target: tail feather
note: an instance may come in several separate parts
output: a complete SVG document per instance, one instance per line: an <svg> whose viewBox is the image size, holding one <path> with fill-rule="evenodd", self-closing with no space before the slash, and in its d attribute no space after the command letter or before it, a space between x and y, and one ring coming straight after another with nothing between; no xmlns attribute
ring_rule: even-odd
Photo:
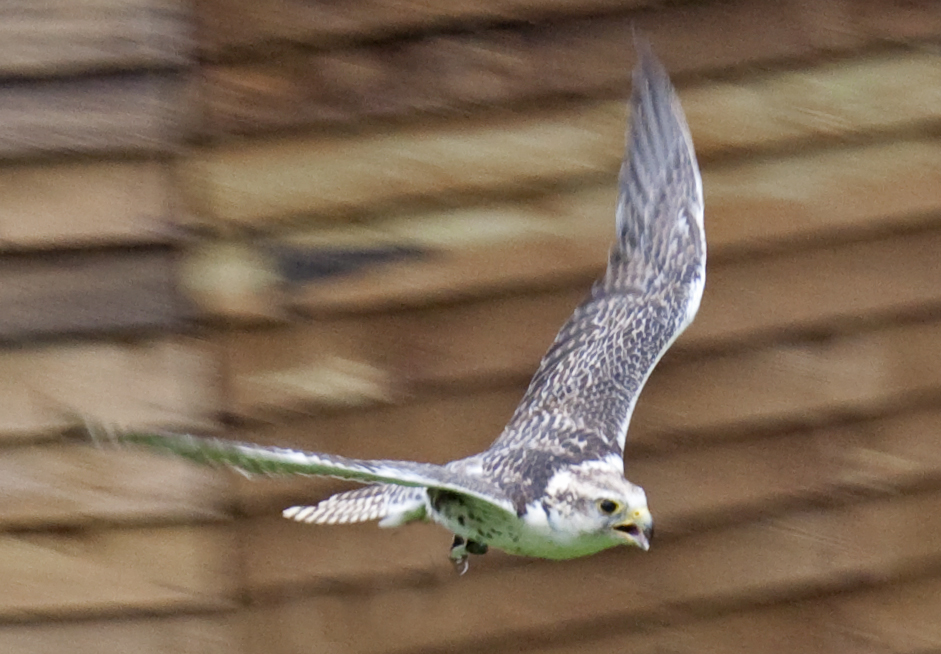
<svg viewBox="0 0 941 654"><path fill-rule="evenodd" d="M398 526L416 520L425 519L425 506L426 492L424 488L399 486L391 484L378 484L339 493L311 506L293 506L283 511L283 517L310 524L345 524L379 520L382 527Z"/></svg>

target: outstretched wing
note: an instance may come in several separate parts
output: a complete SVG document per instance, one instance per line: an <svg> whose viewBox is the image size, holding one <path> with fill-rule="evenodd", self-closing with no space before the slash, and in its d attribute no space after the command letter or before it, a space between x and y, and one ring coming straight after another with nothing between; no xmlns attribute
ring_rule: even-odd
<svg viewBox="0 0 941 654"><path fill-rule="evenodd" d="M579 306L553 342L507 428L489 451L523 447L550 452L568 462L622 455L628 425L637 398L656 363L696 314L704 287L706 254L701 179L686 121L667 74L645 44L640 43L639 63L634 72L627 154L620 170L616 238L605 276L595 284L589 299Z"/></svg>
<svg viewBox="0 0 941 654"><path fill-rule="evenodd" d="M376 484L391 484L408 487L438 488L482 500L501 509L516 514L513 506L500 489L482 479L461 473L459 466L443 466L406 461L388 460L361 460L332 455L256 445L215 438L206 438L183 434L130 432L109 437L119 443L178 456L203 464L229 467L248 475L256 474L274 476L288 475L325 476Z"/></svg>

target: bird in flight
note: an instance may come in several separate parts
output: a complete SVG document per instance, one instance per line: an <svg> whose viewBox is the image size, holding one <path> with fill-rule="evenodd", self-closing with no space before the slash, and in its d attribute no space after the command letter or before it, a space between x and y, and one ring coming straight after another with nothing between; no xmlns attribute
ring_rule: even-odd
<svg viewBox="0 0 941 654"><path fill-rule="evenodd" d="M512 554L551 559L575 558L624 544L648 550L654 527L644 490L625 478L623 455L628 426L638 396L659 359L695 317L704 288L706 251L701 180L687 124L667 73L646 44L640 43L631 96L627 149L619 174L615 240L605 273L557 335L504 431L486 451L442 465L397 460L364 460L170 433L126 433L115 436L118 441L178 455L201 463L226 465L248 474L329 476L362 482L367 486L333 495L315 505L289 507L282 515L303 523L342 524L376 520L385 528L422 520L438 523L455 535L449 556L462 574L467 568L468 554L484 554L490 546Z"/></svg>

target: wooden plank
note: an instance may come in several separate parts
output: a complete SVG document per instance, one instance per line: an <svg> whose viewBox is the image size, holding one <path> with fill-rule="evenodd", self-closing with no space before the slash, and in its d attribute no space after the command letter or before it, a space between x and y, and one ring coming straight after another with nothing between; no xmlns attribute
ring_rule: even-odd
<svg viewBox="0 0 941 654"><path fill-rule="evenodd" d="M890 417L810 430L801 430L777 437L706 445L702 447L642 457L627 456L627 477L645 488L656 513L657 533L667 538L781 514L795 507L827 501L846 501L853 497L892 496L902 489L941 483L941 448L932 436L941 424L941 413L934 410L923 410Z"/></svg>
<svg viewBox="0 0 941 654"><path fill-rule="evenodd" d="M362 0L335 5L310 4L291 0L263 0L259 2L248 2L241 0L199 0L195 5L201 49L212 55L283 41L294 41L327 45L353 37L373 37L400 31L441 28L461 21L508 21L531 18L542 15L581 13L639 7L658 3L649 0L541 0L537 2L477 0L456 6L431 3L402 5L390 0Z"/></svg>
<svg viewBox="0 0 941 654"><path fill-rule="evenodd" d="M794 432L780 437L718 444L651 455L635 455L631 446L627 458L627 477L644 487L654 511L658 540L693 534L705 528L713 530L785 513L797 506L875 496L894 496L902 489L941 483L941 445L935 435L941 425L941 411L923 410L876 420L867 420L848 425ZM261 479L240 480L246 510L266 515L239 523L247 551L258 553L251 563L258 584L265 587L336 582L365 582L377 577L435 574L440 568L447 535L435 526L379 531L373 523L352 528L304 526L281 518L280 510L295 503L314 503L345 486L334 480L308 479L273 484ZM425 429L439 428L436 440L422 439L427 434L391 431L361 436L355 432L336 442L318 427L328 421L314 420L292 428L271 429L263 441L353 456L446 461L486 448L493 436L479 429L467 443L442 419Z"/></svg>
<svg viewBox="0 0 941 654"><path fill-rule="evenodd" d="M83 0L79 2L67 0L12 0L4 3L0 10L0 74L31 76L54 74L60 75L106 68L129 68L179 66L187 62L190 45L188 15L185 4L174 0Z"/></svg>
<svg viewBox="0 0 941 654"><path fill-rule="evenodd" d="M941 232L935 231L843 246L784 254L757 260L730 261L710 271L700 316L690 329L688 336L678 342L678 349L694 350L805 330L832 329L837 322L858 320L868 315L895 316L900 311L938 305L941 269L933 263L941 245ZM453 306L446 309L432 308L372 318L379 326L374 328L399 355L392 365L411 382L432 383L531 374L562 324L588 291L581 287L556 292L499 298ZM822 280L819 271L827 270L827 277Z"/></svg>
<svg viewBox="0 0 941 654"><path fill-rule="evenodd" d="M14 81L6 83L0 105L0 157L23 157L40 155L112 152L169 152L178 146L185 133L186 109L183 94L182 81L176 73L154 73L83 77L71 79Z"/></svg>
<svg viewBox="0 0 941 654"><path fill-rule="evenodd" d="M872 40L928 38L941 32L941 16L933 3L924 1L900 7L875 0L859 3L834 0L823 2L732 2L669 6L631 14L639 29L671 44L670 50L681 55L698 50L703 61L717 60L727 65L758 56L806 56L811 47L827 50L854 48ZM614 2L607 0L541 0L537 2L481 0L449 6L430 3L401 6L390 0L366 0L334 6L305 4L294 0L266 0L254 3L243 0L202 0L196 5L202 48L212 56L257 47L269 51L274 43L287 41L323 45L357 39L380 38L396 32L474 29L480 30L482 23L520 22L525 25L543 17L560 31L579 16L611 13L660 3L642 1ZM617 52L620 57L630 39L629 32L622 37ZM597 35L590 32L586 40L597 40Z"/></svg>
<svg viewBox="0 0 941 654"><path fill-rule="evenodd" d="M937 123L941 115L937 108L941 92L941 56L935 53L910 50L905 52L867 56L733 81L706 81L679 92L698 150L706 153L735 151L775 146L805 140L837 139L850 141L860 134L925 127ZM901 100L905 96L910 97L911 103Z"/></svg>
<svg viewBox="0 0 941 654"><path fill-rule="evenodd" d="M613 181L525 201L401 216L373 221L367 225L300 231L259 243L244 241L213 241L188 251L181 278L198 306L212 315L243 320L283 318L292 308L312 312L376 310L479 295L514 288L590 279L601 274L612 238L615 195ZM770 249L783 244L811 244L822 237L860 236L934 221L941 208L941 142L905 141L708 168L704 175L711 262L720 261L748 250ZM313 260L331 248L349 250L407 246L429 253L369 266L352 274L288 284L273 255L275 245L306 249ZM710 276L708 294L725 284ZM801 266L824 262L804 260L791 265L797 275ZM726 263L711 266L710 275L721 275ZM870 271L881 270L875 261Z"/></svg>
<svg viewBox="0 0 941 654"><path fill-rule="evenodd" d="M217 361L212 346L194 339L166 337L127 343L82 343L2 350L0 356L0 442L41 437L76 425L78 413L108 425L120 425L128 428L163 425L186 429L212 430L214 418L221 406Z"/></svg>
<svg viewBox="0 0 941 654"><path fill-rule="evenodd" d="M210 470L197 468L166 457L148 457L139 453L102 451L84 446L39 446L7 449L0 458L0 494L4 499L0 506L0 528L15 529L99 524L156 523L219 519L225 516L230 502L230 486L226 478Z"/></svg>
<svg viewBox="0 0 941 654"><path fill-rule="evenodd" d="M432 38L403 43L377 43L339 51L298 53L294 50L249 63L211 64L202 69L203 134L214 137L298 128L315 124L353 124L371 119L427 112L462 115L484 106L538 102L544 105L547 97L610 96L628 89L633 53L629 47L634 16L607 16L558 25L545 25ZM810 137L840 137L873 129L882 130L937 120L941 78L937 53L912 51L860 58L725 82L699 80L679 92L698 146L705 153L768 146ZM672 72L691 74L721 62L701 56L706 45L698 42L675 53L663 51ZM756 50L751 59L768 59L776 53ZM615 143L622 139L623 126L611 126ZM751 23L750 30L768 29L768 21ZM660 31L677 29L666 22Z"/></svg>
<svg viewBox="0 0 941 654"><path fill-rule="evenodd" d="M175 283L176 254L172 249L160 248L82 252L47 253L0 257L0 275L4 281L0 294L0 340L14 341L55 334L145 331L179 329L192 312Z"/></svg>
<svg viewBox="0 0 941 654"><path fill-rule="evenodd" d="M391 206L433 200L453 207L455 197L530 192L585 178L612 179L623 152L624 109L621 103L598 103L581 106L578 111L556 109L525 118L518 115L424 127L413 126L396 131L353 136L297 136L259 140L198 150L183 168L191 203L211 225L212 219L260 227L286 220L330 216L332 220L367 212L379 213ZM750 145L767 145L775 135L760 129L734 129L736 121L718 121L705 109L695 114L700 121L717 123L697 146L700 156L707 157L717 148L744 147L750 138L758 139ZM818 179L804 194L792 184L782 188L782 177L766 192L779 205L817 192L843 175L850 177L867 174L865 158L841 175L837 169ZM816 112L796 129L787 128L785 117L771 127L782 139L794 134L846 133ZM858 153L908 160L928 156L938 147L933 140L920 145L905 142L915 150L904 154L899 144L876 146ZM705 187L710 194L709 177L713 177L720 193L732 183L741 192L743 180L728 177L735 168L717 168L714 174L707 166ZM818 167L847 155L843 150L811 154L808 160ZM792 157L776 164L802 179L808 174L794 171ZM773 167L770 163L753 169L752 175ZM911 114L898 114L905 123ZM937 94L939 86L924 95ZM726 98L728 104L744 101ZM693 123L694 141L698 129Z"/></svg>
<svg viewBox="0 0 941 654"><path fill-rule="evenodd" d="M587 654L614 654L626 651L648 654L667 651L677 654L715 654L734 651L768 654L794 651L827 653L836 652L892 651L901 654L917 654L941 647L941 637L936 618L941 610L941 580L935 577L924 580L887 585L868 590L764 607L748 608L719 616L639 630L624 626L611 627L621 633L592 638L588 633L578 640L578 651ZM561 654L572 651L570 644L525 649L533 654Z"/></svg>
<svg viewBox="0 0 941 654"><path fill-rule="evenodd" d="M935 3L923 0L906 4L888 3L879 0L865 0L859 3L850 3L846 7L860 24L875 37L879 39L902 41L929 38L936 36L941 32L941 12Z"/></svg>
<svg viewBox="0 0 941 654"><path fill-rule="evenodd" d="M0 167L0 191L4 198L0 211L0 249L70 247L165 242L173 238L170 208L171 188L170 171L166 164L153 161L81 161L54 164L47 162L37 165L17 165Z"/></svg>
<svg viewBox="0 0 941 654"><path fill-rule="evenodd" d="M389 401L415 387L522 378L530 376L560 327L588 291L585 285L571 288L392 313L345 316L265 329L231 331L225 338L233 380L233 412L248 416L312 406ZM731 260L711 267L701 314L672 354L712 348L750 340L757 343L785 334L841 330L876 319L938 306L941 281L935 259L941 245L941 232L936 230L813 250L782 253L761 259Z"/></svg>
<svg viewBox="0 0 941 654"><path fill-rule="evenodd" d="M577 114L557 109L537 117L509 116L499 121L470 120L427 128L413 126L396 131L357 136L295 136L198 149L180 167L190 204L202 218L253 226L315 214L350 214L421 198L535 188L566 177L597 174L616 169L623 153L622 138L612 143L608 137L614 125L623 130L626 109L620 103L589 106Z"/></svg>
<svg viewBox="0 0 941 654"><path fill-rule="evenodd" d="M569 647L577 646L580 653L595 654L622 652L627 648L633 653L650 654L666 651L677 654L715 654L738 651L754 654L782 654L792 648L810 654L825 654L838 651L853 651L851 637L842 630L843 625L831 617L832 605L825 599L794 603L782 603L760 608L746 606L735 612L725 613L711 619L669 621L665 619L647 629L638 628L639 619L632 621L620 628L611 626L610 631L619 630L615 635L599 628L594 635L583 629L580 637L560 635L559 639ZM542 644L525 650L534 654L557 654L565 650L566 645L549 643L546 638Z"/></svg>
<svg viewBox="0 0 941 654"><path fill-rule="evenodd" d="M219 318L233 319L240 322L285 320L292 312L291 301L303 288L368 275L373 271L385 271L390 264L408 262L417 264L430 258L437 260L439 270L442 262L438 253L417 245L391 242L387 239L364 239L353 230L329 233L324 230L304 235L304 240L291 238L249 242L231 239L210 239L194 244L183 253L180 269L180 279L190 297L203 313Z"/></svg>
<svg viewBox="0 0 941 654"><path fill-rule="evenodd" d="M768 426L812 424L846 415L870 414L895 405L905 398L936 392L939 383L941 322L926 321L898 325L870 332L776 346L759 351L728 354L682 362L666 362L653 376L640 401L633 422L635 438L640 440L640 434L665 443L673 439L688 437L700 438L709 433L716 437Z"/></svg>
<svg viewBox="0 0 941 654"><path fill-rule="evenodd" d="M121 530L98 530L19 534L0 534L0 576L7 581L0 603L0 620L33 620L51 617L89 616L127 612L218 609L232 606L234 588L231 535L226 527L205 525Z"/></svg>
<svg viewBox="0 0 941 654"><path fill-rule="evenodd" d="M247 407L258 409L258 415L274 415L308 410L312 405L329 408L353 407L392 401L403 387L382 362L389 357L381 343L376 342L372 324L339 323L323 325L324 329L306 330L261 329L249 332L235 331L225 333L221 337L230 385L227 389L228 410L245 416Z"/></svg>
<svg viewBox="0 0 941 654"><path fill-rule="evenodd" d="M380 530L374 523L350 525L348 529L327 527L328 533L321 529L288 521L278 516L240 520L237 525L243 550L246 554L246 586L277 594L279 588L304 588L313 591L346 586L382 587L401 583L408 586L418 579L439 579L453 573L448 567L447 550L453 537L439 527L429 524L411 525L404 529ZM501 553L494 558L505 565L507 557ZM366 542L372 542L373 548L365 547Z"/></svg>
<svg viewBox="0 0 941 654"><path fill-rule="evenodd" d="M201 615L47 623L0 626L0 649L9 654L34 654L38 652L70 652L74 654L125 654L130 651L139 654L163 654L170 652L181 654L229 654L240 651L240 640L234 619L226 615Z"/></svg>
<svg viewBox="0 0 941 654"><path fill-rule="evenodd" d="M931 262L931 251L941 246L941 230L912 233L880 240L846 244L759 259L732 261L712 267L700 316L690 329L686 346L690 347L744 340L759 335L782 334L816 328L835 329L869 317L892 317L924 307L937 307L941 296L932 292L940 281L941 272ZM818 273L826 270L826 281L821 280Z"/></svg>
<svg viewBox="0 0 941 654"><path fill-rule="evenodd" d="M821 151L806 156L786 157L753 163L745 162L707 169L703 176L709 242L730 251L773 245L783 241L806 243L816 237L838 234L860 236L876 232L925 222L925 217L937 214L940 199L933 189L941 177L941 144L936 140L912 141L906 140L857 148L844 148ZM876 180L884 180L887 185L881 188Z"/></svg>
<svg viewBox="0 0 941 654"><path fill-rule="evenodd" d="M458 578L453 575L422 585L397 584L391 588L355 594L355 602L344 596L293 593L290 599L260 607L254 614L249 651L294 652L299 642L341 647L343 652L372 652L437 648L453 651L463 646L481 647L517 635L565 633L602 622L654 624L686 611L703 611L706 607L764 602L789 595L805 595L857 586L863 580L908 573L941 563L941 520L932 509L941 497L937 491L832 509L801 513L724 530L708 531L662 544L646 555L624 549L569 562L531 562ZM292 629L273 630L274 624L292 624ZM898 527L882 529L889 520Z"/></svg>
<svg viewBox="0 0 941 654"><path fill-rule="evenodd" d="M941 583L935 578L926 578L921 581L897 586L891 589L869 591L835 599L831 604L835 609L839 621L847 626L846 631L860 647L874 650L879 647L896 652L909 652L928 651L941 647L941 629L938 622Z"/></svg>

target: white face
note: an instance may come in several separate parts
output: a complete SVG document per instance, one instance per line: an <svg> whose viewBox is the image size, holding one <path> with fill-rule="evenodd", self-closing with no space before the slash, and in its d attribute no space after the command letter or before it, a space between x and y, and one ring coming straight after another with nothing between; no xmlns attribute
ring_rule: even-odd
<svg viewBox="0 0 941 654"><path fill-rule="evenodd" d="M642 488L626 480L621 474L589 480L586 488L589 492L585 495L587 512L599 531L611 535L627 544L648 550L653 529L652 517L648 508L646 495Z"/></svg>
<svg viewBox="0 0 941 654"><path fill-rule="evenodd" d="M599 468L591 470L577 470L565 475L558 475L553 478L547 490L555 500L551 505L549 520L556 528L572 534L576 538L588 538L606 541L610 545L625 544L648 550L653 530L652 518L648 508L646 495L642 488L626 480L619 470Z"/></svg>

